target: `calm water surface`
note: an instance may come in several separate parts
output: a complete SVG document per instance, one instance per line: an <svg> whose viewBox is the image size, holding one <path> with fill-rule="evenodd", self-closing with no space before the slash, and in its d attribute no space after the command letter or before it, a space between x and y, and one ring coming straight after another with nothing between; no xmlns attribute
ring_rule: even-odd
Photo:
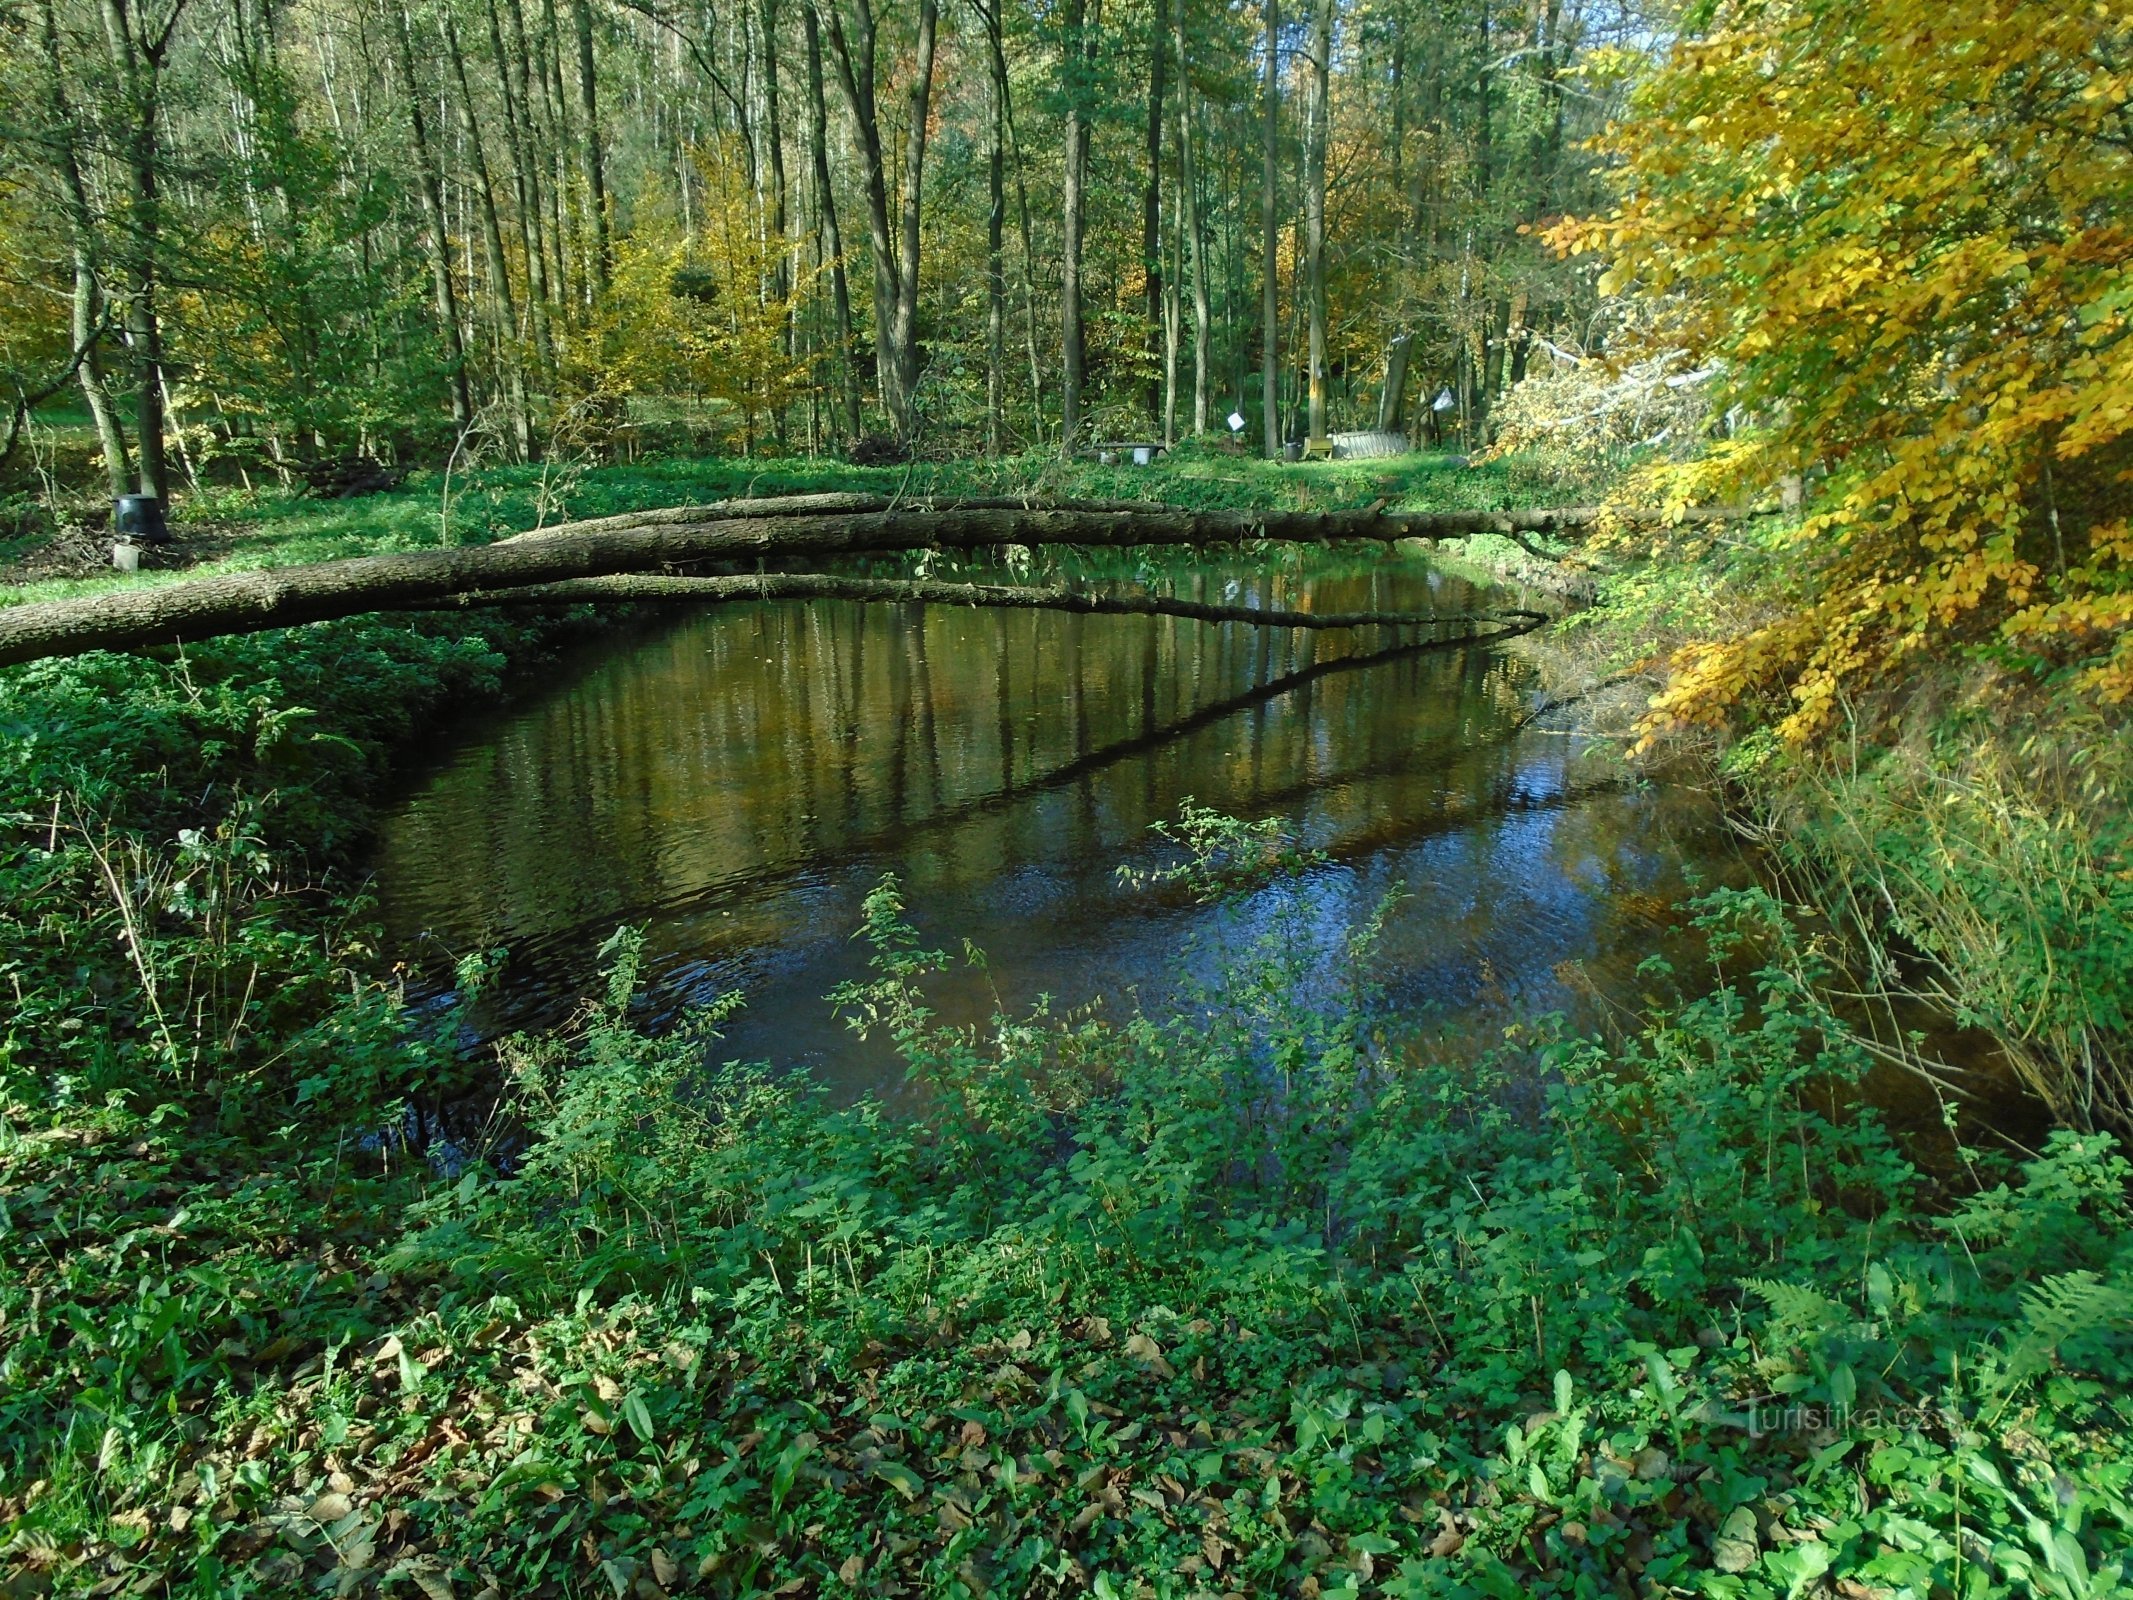
<svg viewBox="0 0 2133 1600"><path fill-rule="evenodd" d="M1599 995L1634 996L1636 963L1670 939L1689 880L1739 879L1743 869L1710 808L1692 793L1621 785L1546 719L1518 728L1542 692L1533 667L1499 648L1415 651L1382 630L1313 636L1183 620L816 602L717 608L608 639L564 664L544 693L456 732L382 826L373 870L391 947L442 997L454 956L496 947L508 959L475 1020L485 1032L557 1020L593 987L598 946L622 923L646 928L646 1004L659 1016L737 989L747 997L719 1054L807 1066L848 1092L889 1086L897 1075L884 1047L854 1041L823 998L840 981L864 975L866 948L852 939L864 894L888 872L904 880L910 915L933 945L977 944L990 960L942 980L943 1014L971 1019L1048 994L1058 1006L1159 1007L1177 979L1180 951L1220 913L1120 883L1117 868L1176 859L1150 828L1188 798L1240 817L1276 816L1327 863L1267 895L1299 896L1327 949L1396 890L1378 962L1389 1005L1475 1033L1549 1009L1591 1022ZM1172 582L1178 593L1282 608L1466 611L1491 599L1418 561L1328 558L1282 572L1201 573Z"/></svg>

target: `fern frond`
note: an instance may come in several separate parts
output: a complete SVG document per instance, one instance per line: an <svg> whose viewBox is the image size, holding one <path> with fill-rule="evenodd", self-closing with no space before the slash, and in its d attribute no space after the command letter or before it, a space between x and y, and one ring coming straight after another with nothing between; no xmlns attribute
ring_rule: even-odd
<svg viewBox="0 0 2133 1600"><path fill-rule="evenodd" d="M2133 1290L2123 1283L2106 1280L2093 1271L2082 1270L2049 1276L2023 1294L2021 1320L2010 1332L2003 1381L2011 1386L2046 1370L2061 1347L2069 1341L2112 1326L2133 1326Z"/></svg>
<svg viewBox="0 0 2133 1600"><path fill-rule="evenodd" d="M1852 1315L1841 1302L1810 1286L1767 1279L1745 1279L1744 1286L1764 1301L1773 1313L1773 1334L1805 1342L1811 1342L1849 1322Z"/></svg>

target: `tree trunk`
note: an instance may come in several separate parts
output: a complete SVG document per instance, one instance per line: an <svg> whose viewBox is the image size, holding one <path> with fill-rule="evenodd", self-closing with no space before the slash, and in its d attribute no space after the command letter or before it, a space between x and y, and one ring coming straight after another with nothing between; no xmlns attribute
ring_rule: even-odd
<svg viewBox="0 0 2133 1600"><path fill-rule="evenodd" d="M791 266L788 250L789 200L780 97L777 0L761 0L759 12L762 49L762 83L770 165L770 230L777 242L772 293L780 304L788 300L792 289ZM790 353L791 323L788 315L785 326L785 345Z"/></svg>
<svg viewBox="0 0 2133 1600"><path fill-rule="evenodd" d="M1198 195L1198 174L1193 124L1193 94L1186 50L1185 0L1175 0L1173 23L1178 72L1178 184L1191 271L1194 325L1192 434L1204 435L1210 427L1212 310L1204 222Z"/></svg>
<svg viewBox="0 0 2133 1600"><path fill-rule="evenodd" d="M1278 161L1279 113L1279 0L1264 0L1266 53L1263 116L1262 360L1261 371L1264 447L1268 459L1278 458L1281 451L1279 406Z"/></svg>
<svg viewBox="0 0 2133 1600"><path fill-rule="evenodd" d="M1146 347L1152 364L1164 347L1165 325L1162 213L1162 179L1163 108L1167 85L1168 33L1162 0L1157 0L1151 10L1151 56L1146 133L1147 176L1143 197L1142 253L1145 279ZM1156 389L1150 388L1150 415L1157 416Z"/></svg>
<svg viewBox="0 0 2133 1600"><path fill-rule="evenodd" d="M1492 110L1489 87L1491 36L1491 20L1488 0L1482 0L1478 10L1478 43L1475 76L1476 122L1475 144L1478 194L1481 200L1486 201L1493 182L1493 143Z"/></svg>
<svg viewBox="0 0 2133 1600"><path fill-rule="evenodd" d="M1090 130L1084 105L1089 67L1086 45L1088 27L1087 0L1067 0L1064 66L1066 100L1062 226L1061 328L1062 332L1062 413L1060 454L1070 458L1077 447L1086 356L1081 284L1086 172Z"/></svg>
<svg viewBox="0 0 2133 1600"><path fill-rule="evenodd" d="M436 304L444 341L455 427L463 432L471 422L473 414L467 383L464 345L462 341L438 164L428 135L421 88L414 74L410 21L403 8L389 20L389 49L409 118L419 193L428 233L428 252Z"/></svg>
<svg viewBox="0 0 2133 1600"><path fill-rule="evenodd" d="M1005 210L1006 107L1003 74L992 78L987 168L988 176L987 236L987 450L996 457L1004 452L1005 432L1004 354L1005 298L1003 246Z"/></svg>
<svg viewBox="0 0 2133 1600"><path fill-rule="evenodd" d="M1325 631L1459 627L1470 631L1421 643L1420 648L1452 648L1517 636L1554 620L1545 613L1514 609L1484 613L1316 612L1209 603L1157 595L1092 593L1062 586L989 585L812 574L775 573L701 577L632 574L586 578L510 588L462 591L417 609L459 610L500 606L560 606L593 603L681 603L699 605L805 599L1062 611L1066 613L1151 616L1279 630ZM1471 632L1477 624L1493 625L1489 633Z"/></svg>
<svg viewBox="0 0 2133 1600"><path fill-rule="evenodd" d="M780 98L777 0L760 0L759 15L762 57L761 77L770 169L770 203L769 232L774 243L770 293L779 310L778 346L787 361L796 353L796 322L791 302L793 282L789 229L789 199ZM787 438L789 404L779 404L771 413L773 433L782 450Z"/></svg>
<svg viewBox="0 0 2133 1600"><path fill-rule="evenodd" d="M1042 399L1043 390L1034 288L1034 257L1033 232L1026 177L1014 116L1013 102L1006 64L997 0L980 11L987 35L994 96L1005 125L1009 156L1014 166L1021 251L1020 286L1024 317L1024 344L1030 372L1033 437L1041 443L1046 432Z"/></svg>
<svg viewBox="0 0 2133 1600"><path fill-rule="evenodd" d="M123 253L128 280L127 330L133 358L135 425L140 492L167 501L169 492L162 340L158 299L161 272L160 83L163 64L186 0L176 0L159 26L137 16L127 0L102 0L102 18L124 113L120 139L129 186L128 222Z"/></svg>
<svg viewBox="0 0 2133 1600"><path fill-rule="evenodd" d="M920 0L915 59L909 90L900 229L892 232L886 164L876 99L876 24L870 0L856 0L858 52L847 41L840 10L830 11L830 43L861 145L876 279L875 342L881 398L898 442L908 445L917 434L916 392L919 370L916 334L923 176L938 19L938 0Z"/></svg>
<svg viewBox="0 0 2133 1600"><path fill-rule="evenodd" d="M589 265L595 298L606 295L612 262L604 156L599 120L593 32L589 0L570 0L576 45L581 157L590 235Z"/></svg>
<svg viewBox="0 0 2133 1600"><path fill-rule="evenodd" d="M1327 302L1325 265L1326 229L1326 174L1330 129L1330 62L1332 47L1332 0L1317 0L1313 21L1311 121L1306 143L1306 271L1308 382L1308 435L1315 440L1327 436Z"/></svg>
<svg viewBox="0 0 2133 1600"><path fill-rule="evenodd" d="M979 549L1011 544L1202 547L1265 540L1310 544L1576 529L1599 520L1599 509L1402 513L1377 510L1265 513L1046 508L996 504L807 514L731 515L714 506L612 518L483 546L424 550L241 573L0 608L0 665L97 649L124 649L276 628L371 612L433 606L455 595L717 562L742 563L928 549ZM1695 520L1717 520L1735 514L1719 511Z"/></svg>
<svg viewBox="0 0 2133 1600"><path fill-rule="evenodd" d="M810 137L814 166L816 199L821 222L823 246L829 260L841 375L840 390L843 406L846 442L855 441L862 433L862 401L848 279L832 181L827 142L827 105L822 67L819 21L812 2L801 9L807 50L810 97Z"/></svg>
<svg viewBox="0 0 2133 1600"><path fill-rule="evenodd" d="M1391 431L1399 428L1412 344L1412 333L1403 333L1394 338L1388 346L1384 381L1381 389L1377 418L1378 431Z"/></svg>
<svg viewBox="0 0 2133 1600"><path fill-rule="evenodd" d="M102 375L99 347L102 339L103 295L97 272L93 214L80 162L79 131L68 99L53 0L40 0L41 37L45 56L47 103L69 237L74 280L70 322L75 351L82 352L76 376L97 431L109 491L115 497L130 492L132 465L124 434Z"/></svg>
<svg viewBox="0 0 2133 1600"><path fill-rule="evenodd" d="M515 71L503 34L498 0L485 0L492 56L504 109L504 127L513 170L515 208L528 281L527 318L533 332L535 349L543 369L553 369L555 353L549 310L549 293L542 236L540 192L537 169L529 145L531 127L521 94L523 74Z"/></svg>
<svg viewBox="0 0 2133 1600"><path fill-rule="evenodd" d="M523 462L534 459L535 446L526 394L522 346L527 333L510 278L498 208L456 25L448 11L443 18L443 37L475 177L475 186L483 227L483 245L491 297L490 320L495 336L517 456Z"/></svg>
<svg viewBox="0 0 2133 1600"><path fill-rule="evenodd" d="M535 44L542 132L546 139L549 164L550 231L554 243L553 282L567 322L579 320L577 312L588 300L589 274L578 254L585 233L572 225L574 151L577 147L570 109L564 93L559 21L554 0L542 0L540 25Z"/></svg>
<svg viewBox="0 0 2133 1600"><path fill-rule="evenodd" d="M1183 313L1179 285L1183 275L1184 247L1182 215L1174 218L1171 270L1165 272L1163 297L1161 426L1163 442L1166 448L1175 446L1177 433L1178 389Z"/></svg>

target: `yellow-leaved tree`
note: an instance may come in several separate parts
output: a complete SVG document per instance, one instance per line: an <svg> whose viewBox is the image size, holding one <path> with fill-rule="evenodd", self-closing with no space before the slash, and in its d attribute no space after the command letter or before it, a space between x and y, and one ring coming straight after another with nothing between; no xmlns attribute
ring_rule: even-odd
<svg viewBox="0 0 2133 1600"><path fill-rule="evenodd" d="M1717 367L1718 410L1736 425L1693 463L1658 470L1670 501L1766 494L1785 480L1805 478L1809 498L1785 553L1788 581L1752 626L1681 650L1654 708L1656 727L1718 721L1751 695L1777 703L1785 736L1805 741L1830 724L1842 698L1932 647L1984 645L2063 672L2110 701L2133 697L2133 338L2133 115L2133 4L2110 0L1718 0L1702 33L1677 45L1600 144L1615 161L1619 210L1558 228L1558 243L1607 256L1604 289L1646 297L1666 318L1662 338Z"/></svg>
<svg viewBox="0 0 2133 1600"><path fill-rule="evenodd" d="M572 367L582 389L616 395L687 397L719 403L740 423L744 449L756 448L758 422L806 395L807 363L794 353L788 333L813 289L813 276L799 269L795 239L779 234L743 174L738 144L729 140L697 154L702 200L684 228L671 217L647 217L616 243L612 288Z"/></svg>

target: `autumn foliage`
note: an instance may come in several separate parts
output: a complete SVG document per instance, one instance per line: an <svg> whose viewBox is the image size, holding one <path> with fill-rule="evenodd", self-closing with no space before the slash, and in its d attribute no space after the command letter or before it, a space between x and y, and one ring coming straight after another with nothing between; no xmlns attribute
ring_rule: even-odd
<svg viewBox="0 0 2133 1600"><path fill-rule="evenodd" d="M1641 297L1662 314L1664 339L1718 366L1718 412L1733 422L1693 464L1666 468L1658 481L1673 501L1770 494L1789 479L1805 482L1805 514L1783 533L1782 580L1751 627L1682 649L1654 712L1661 727L1719 721L1745 702L1766 701L1789 739L1807 740L1830 723L1844 698L1930 649L1993 649L2117 702L2133 696L2133 530L2128 521L2133 411L2133 209L2133 6L2056 0L1721 0L1706 34L1680 44L1600 145L1616 162L1619 204L1613 217L1564 224L1556 241L1609 257L1602 289Z"/></svg>

